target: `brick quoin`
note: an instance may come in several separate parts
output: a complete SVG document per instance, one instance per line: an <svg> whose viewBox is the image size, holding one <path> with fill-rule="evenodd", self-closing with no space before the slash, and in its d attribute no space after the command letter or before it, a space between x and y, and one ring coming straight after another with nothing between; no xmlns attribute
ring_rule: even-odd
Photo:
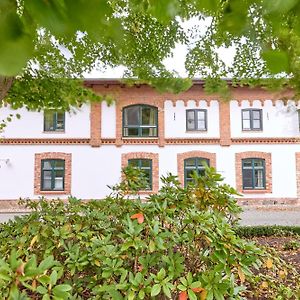
<svg viewBox="0 0 300 300"><path fill-rule="evenodd" d="M235 154L236 166L236 188L238 192L246 194L272 193L272 168L271 153L252 151L248 151L246 152L237 153ZM265 189L253 190L243 190L242 177L242 159L246 159L247 158L255 158L264 159L265 161L265 169L266 183L266 187Z"/></svg>
<svg viewBox="0 0 300 300"><path fill-rule="evenodd" d="M71 194L71 170L72 156L70 153L52 152L47 152L43 153L36 153L35 155L34 178L34 194L47 195L54 195ZM65 170L64 187L64 191L42 191L41 188L41 161L45 159L60 159L65 160Z"/></svg>
<svg viewBox="0 0 300 300"><path fill-rule="evenodd" d="M190 152L186 152L177 154L177 162L178 174L178 178L181 184L184 185L184 161L185 159L198 157L208 159L211 167L217 168L216 167L216 155L217 154L203 151L188 151Z"/></svg>
<svg viewBox="0 0 300 300"><path fill-rule="evenodd" d="M101 103L91 103L90 120L90 145L93 147L99 147L101 144Z"/></svg>
<svg viewBox="0 0 300 300"><path fill-rule="evenodd" d="M128 164L128 160L133 159L151 159L152 161L152 190L150 191L147 190L138 192L142 194L157 193L159 189L159 158L158 160L159 155L157 153L143 152L131 152L129 153L123 153L121 159L122 169L126 167Z"/></svg>

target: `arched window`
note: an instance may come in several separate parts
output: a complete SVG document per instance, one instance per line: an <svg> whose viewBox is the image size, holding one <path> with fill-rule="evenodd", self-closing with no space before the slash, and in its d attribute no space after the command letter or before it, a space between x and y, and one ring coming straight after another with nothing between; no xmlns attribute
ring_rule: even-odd
<svg viewBox="0 0 300 300"><path fill-rule="evenodd" d="M123 108L123 137L158 137L158 109L155 107L147 105L134 105Z"/></svg>
<svg viewBox="0 0 300 300"><path fill-rule="evenodd" d="M191 157L193 158L188 158L184 160L184 183L186 187L190 182L193 182L192 174L196 171L199 176L204 175L205 171L205 166L209 166L211 164L210 163L209 159L198 157Z"/></svg>
<svg viewBox="0 0 300 300"><path fill-rule="evenodd" d="M242 159L242 169L243 185L243 189L265 189L266 185L265 166L265 161L264 159L254 158L248 158L246 159Z"/></svg>

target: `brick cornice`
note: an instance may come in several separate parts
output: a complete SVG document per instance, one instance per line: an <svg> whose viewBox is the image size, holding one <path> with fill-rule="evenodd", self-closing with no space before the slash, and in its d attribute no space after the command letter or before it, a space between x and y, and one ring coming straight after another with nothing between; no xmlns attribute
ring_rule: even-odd
<svg viewBox="0 0 300 300"><path fill-rule="evenodd" d="M300 142L300 138L298 137L252 137L246 138L231 138L232 144L299 144Z"/></svg>
<svg viewBox="0 0 300 300"><path fill-rule="evenodd" d="M236 188L239 193L248 194L272 193L272 166L271 153L262 152L254 151L249 151L245 152L236 153L235 156L236 163L235 161L236 169ZM264 159L265 161L265 165L266 187L265 189L255 190L243 190L243 184L242 179L243 181L242 166L242 159L246 159L247 158L257 158Z"/></svg>
<svg viewBox="0 0 300 300"><path fill-rule="evenodd" d="M0 144L5 145L27 145L52 144L57 145L64 144L81 145L85 145L90 143L90 139L88 138L0 138Z"/></svg>

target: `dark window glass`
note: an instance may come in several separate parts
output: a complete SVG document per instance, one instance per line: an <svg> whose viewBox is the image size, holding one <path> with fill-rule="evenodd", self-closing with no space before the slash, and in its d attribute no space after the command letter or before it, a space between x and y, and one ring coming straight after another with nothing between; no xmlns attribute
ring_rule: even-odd
<svg viewBox="0 0 300 300"><path fill-rule="evenodd" d="M41 164L42 168L41 173L41 190L46 191L63 191L64 189L65 167L65 161L63 160L56 160L52 159L50 160L42 160Z"/></svg>
<svg viewBox="0 0 300 300"><path fill-rule="evenodd" d="M134 167L134 168L138 168L143 171L144 174L147 181L147 185L146 190L151 190L152 188L152 160L150 159L131 159L129 160L128 161L128 165Z"/></svg>
<svg viewBox="0 0 300 300"><path fill-rule="evenodd" d="M185 186L186 186L191 182L193 182L192 174L196 171L199 176L203 176L205 173L205 167L210 165L210 161L208 159L197 157L193 157L195 158L189 158L184 160L184 176Z"/></svg>
<svg viewBox="0 0 300 300"><path fill-rule="evenodd" d="M260 109L245 109L243 110L242 111L242 129L245 130L262 130L262 110Z"/></svg>
<svg viewBox="0 0 300 300"><path fill-rule="evenodd" d="M207 111L202 109L194 109L190 110L186 110L186 130L189 131L197 130L199 131L203 131L207 130Z"/></svg>
<svg viewBox="0 0 300 300"><path fill-rule="evenodd" d="M63 112L57 112L49 111L45 111L44 114L44 131L64 131L65 127L65 113Z"/></svg>
<svg viewBox="0 0 300 300"><path fill-rule="evenodd" d="M123 137L157 137L158 133L157 129L158 125L157 115L158 111L156 107L149 106L145 105L136 105L132 106L126 107L123 110Z"/></svg>
<svg viewBox="0 0 300 300"><path fill-rule="evenodd" d="M250 159L243 159L242 162L243 186L243 189L265 189L265 163L264 159L248 158Z"/></svg>

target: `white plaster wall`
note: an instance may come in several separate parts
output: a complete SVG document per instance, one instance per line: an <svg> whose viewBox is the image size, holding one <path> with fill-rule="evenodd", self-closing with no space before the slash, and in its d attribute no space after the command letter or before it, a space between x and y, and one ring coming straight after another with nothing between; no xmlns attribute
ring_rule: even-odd
<svg viewBox="0 0 300 300"><path fill-rule="evenodd" d="M176 106L174 107L171 101L166 101L164 106L165 118L165 137L168 138L208 138L219 137L219 106L217 101L211 101L209 107L204 100L199 102L199 107L196 106L196 101L190 100L185 108L183 101L176 101ZM207 109L207 131L196 131L192 132L186 130L186 109Z"/></svg>
<svg viewBox="0 0 300 300"><path fill-rule="evenodd" d="M276 105L274 106L272 105L272 101L268 100L264 102L264 106L262 106L260 101L254 101L253 106L251 107L248 100L242 101L242 106L238 106L238 101L230 101L231 115L231 134L233 138L240 137L295 137L299 136L299 124L297 111L295 106L290 103L286 107L281 100L276 101ZM246 108L257 108L263 110L263 131L242 131L242 121L241 110Z"/></svg>
<svg viewBox="0 0 300 300"><path fill-rule="evenodd" d="M32 146L12 146L7 145L0 146L0 199L37 198L39 197L33 194L34 190L34 154L45 152L59 152L72 153L72 178L71 187L72 195L82 199L103 198L111 192L107 186L119 182L121 174L121 154L129 152L146 152L159 153L159 176L165 175L169 172L177 175L177 154L190 151L204 151L216 153L217 171L225 177L225 182L235 187L236 178L235 173L235 152L254 151L272 152L272 182L273 190L272 194L250 194L245 196L252 198L282 197L284 198L293 197L297 197L296 177L295 154L300 148L296 145L234 145L230 147L221 147L217 145L174 145L161 148L154 145L127 145L119 148L114 146L105 145L98 148L93 148L87 145L63 146L46 145ZM7 165L1 159L10 159ZM58 196L62 198L67 196Z"/></svg>
<svg viewBox="0 0 300 300"><path fill-rule="evenodd" d="M116 108L115 103L112 103L109 107L105 101L103 102L102 103L102 117L101 134L103 138L115 138L116 136Z"/></svg>
<svg viewBox="0 0 300 300"><path fill-rule="evenodd" d="M29 112L24 108L17 110L12 110L8 107L4 107L0 109L0 119L3 119L11 113L15 115L17 113L21 115L21 119L17 119L16 117L13 117L13 121L8 124L4 131L0 135L1 137L10 138L90 138L90 105L84 105L80 108L74 109L70 112L65 112L65 132L55 132L51 133L47 132L43 132L44 121L44 117L43 112Z"/></svg>

